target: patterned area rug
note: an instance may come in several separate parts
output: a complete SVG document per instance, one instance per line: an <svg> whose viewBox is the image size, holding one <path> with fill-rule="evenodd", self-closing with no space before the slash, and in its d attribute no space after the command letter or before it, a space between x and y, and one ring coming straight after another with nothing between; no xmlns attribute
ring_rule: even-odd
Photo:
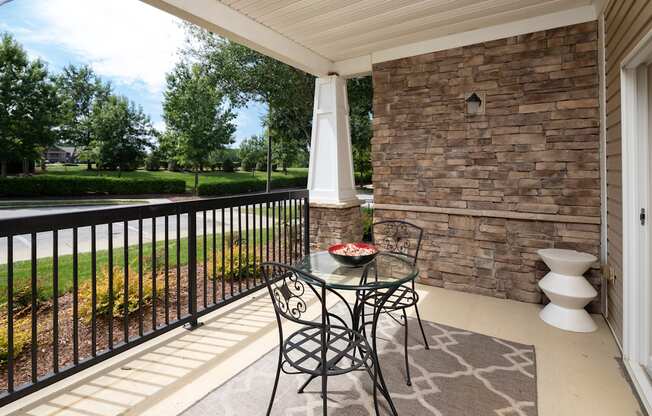
<svg viewBox="0 0 652 416"><path fill-rule="evenodd" d="M416 319L409 319L409 344L412 380L412 386L408 387L404 381L403 328L389 318L384 318L379 325L379 345L381 366L399 415L484 416L537 416L537 388L535 350L533 346L511 342L423 320L425 331L430 343L430 350L424 350ZM277 363L278 349L274 349L229 381L209 394L185 412L184 416L229 415L264 415L267 409ZM374 415L371 380L364 371L328 378L329 415L345 416ZM320 382L318 378L308 386L303 394L297 394L297 390L308 376L302 375L287 375L282 372L272 414L277 415L321 415ZM391 414L380 394L379 401L383 414Z"/></svg>

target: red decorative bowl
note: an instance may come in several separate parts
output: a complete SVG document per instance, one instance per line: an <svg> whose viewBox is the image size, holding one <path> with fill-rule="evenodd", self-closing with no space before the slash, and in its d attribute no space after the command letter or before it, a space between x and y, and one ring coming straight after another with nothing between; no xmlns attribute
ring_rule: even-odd
<svg viewBox="0 0 652 416"><path fill-rule="evenodd" d="M336 261L344 266L351 267L359 267L367 264L375 258L379 251L374 245L360 242L356 243L346 243L333 245L328 248L329 253ZM355 254L360 249L367 251L373 251L368 254Z"/></svg>

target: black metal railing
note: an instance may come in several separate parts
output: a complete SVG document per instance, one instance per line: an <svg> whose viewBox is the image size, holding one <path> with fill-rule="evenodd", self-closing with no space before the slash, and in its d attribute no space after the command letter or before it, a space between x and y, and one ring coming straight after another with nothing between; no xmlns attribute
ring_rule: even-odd
<svg viewBox="0 0 652 416"><path fill-rule="evenodd" d="M0 371L0 406L46 386L181 325L197 326L199 317L264 287L259 265L265 261L295 262L309 251L309 224L308 191L294 190L171 203L103 209L0 220Z"/></svg>

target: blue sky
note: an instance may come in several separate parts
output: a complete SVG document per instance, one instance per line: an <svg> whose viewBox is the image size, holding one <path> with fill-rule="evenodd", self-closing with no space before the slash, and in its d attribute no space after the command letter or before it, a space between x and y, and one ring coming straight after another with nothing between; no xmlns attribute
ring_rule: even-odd
<svg viewBox="0 0 652 416"><path fill-rule="evenodd" d="M89 64L104 79L110 81L117 93L124 95L141 106L150 117L156 127L162 129L164 125L162 118L162 98L165 85L165 75L178 60L177 50L184 45L184 33L179 19L137 0L15 0L0 6L0 32L9 32L19 41L32 57L38 57L47 62L51 71L58 71L67 64ZM236 142L255 134L262 134L261 119L265 112L264 105L253 103L238 112Z"/></svg>

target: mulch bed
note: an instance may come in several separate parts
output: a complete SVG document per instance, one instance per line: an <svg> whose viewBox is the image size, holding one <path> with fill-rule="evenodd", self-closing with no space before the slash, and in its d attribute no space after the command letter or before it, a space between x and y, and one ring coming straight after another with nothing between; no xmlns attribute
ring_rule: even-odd
<svg viewBox="0 0 652 416"><path fill-rule="evenodd" d="M37 312L38 342L37 358L36 362L37 376L40 378L54 371L53 338L53 302L50 301L40 306ZM59 314L58 318L59 334L58 344L59 348L58 363L60 369L73 364L73 295L68 293L58 298ZM213 304L213 289L218 303L222 298L222 280L207 279L206 306L204 302L204 275L202 266L198 264L197 277L197 306L199 311ZM32 367L30 346L28 344L15 359L14 382L15 388L24 383L31 382ZM78 320L78 352L80 361L93 356L92 341L92 324L81 317ZM100 355L109 348L109 320L107 316L98 317L96 324L96 354ZM169 270L169 322L177 321L177 279L175 270ZM179 277L180 284L179 315L183 317L188 314L188 289L187 268L183 267ZM124 340L124 317L113 317L113 344L121 344ZM139 312L128 315L128 331L130 341L138 338L140 331ZM166 313L163 295L155 301L157 328L165 327L166 323ZM246 291L246 285L254 286L253 278L234 280L234 291L230 291L230 282L226 280L224 297L238 294L238 284L242 285L242 292ZM152 305L142 308L143 334L152 331ZM1 365L0 370L0 393L7 391L7 379L8 373L6 365ZM14 312L14 319L31 315L31 309ZM260 285L261 279L257 278L255 283ZM144 275L143 279L152 278ZM156 283L161 286L160 280Z"/></svg>

